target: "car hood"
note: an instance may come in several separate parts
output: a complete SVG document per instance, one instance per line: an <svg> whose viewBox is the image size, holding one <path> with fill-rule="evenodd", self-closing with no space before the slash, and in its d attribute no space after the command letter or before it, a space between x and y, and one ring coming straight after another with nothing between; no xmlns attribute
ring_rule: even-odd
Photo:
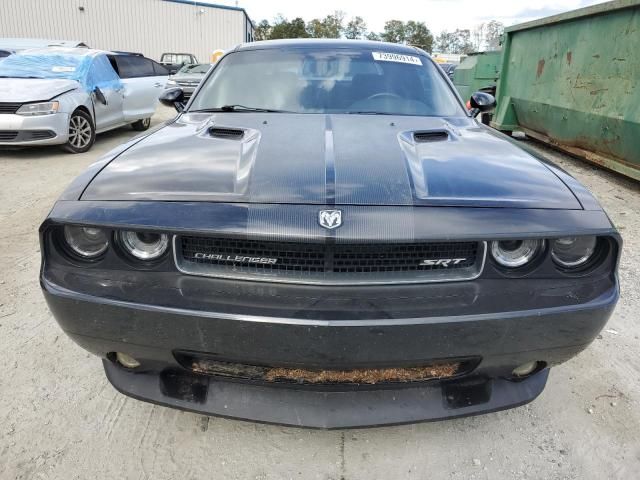
<svg viewBox="0 0 640 480"><path fill-rule="evenodd" d="M82 200L139 200L317 204L322 205L413 205L580 209L581 205L568 187L544 164L501 135L466 118L410 117L406 116L236 113L184 114L174 122L143 139L110 162L89 184L82 196ZM415 133L422 133L423 139L416 139Z"/></svg>
<svg viewBox="0 0 640 480"><path fill-rule="evenodd" d="M41 79L19 78L0 78L0 102L22 103L35 101L48 100L63 93L77 88L79 85L77 81L64 79Z"/></svg>
<svg viewBox="0 0 640 480"><path fill-rule="evenodd" d="M187 81L194 82L200 82L204 76L204 74L183 74L185 75L179 74L181 75L174 75L169 78L172 80L183 82Z"/></svg>

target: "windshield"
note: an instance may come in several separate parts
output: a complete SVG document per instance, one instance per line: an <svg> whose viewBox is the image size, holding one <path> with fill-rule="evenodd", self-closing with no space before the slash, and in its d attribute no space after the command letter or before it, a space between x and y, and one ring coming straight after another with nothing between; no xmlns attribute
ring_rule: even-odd
<svg viewBox="0 0 640 480"><path fill-rule="evenodd" d="M240 105L244 107L302 113L373 113L430 116L443 116L464 115L462 108L437 69L427 57L391 53L356 50L327 50L300 49L287 51L277 50L258 50L234 52L224 57L193 100L189 111L215 109L230 105Z"/></svg>
<svg viewBox="0 0 640 480"><path fill-rule="evenodd" d="M91 57L87 56L63 54L26 54L16 54L6 57L0 65L0 77L25 78L60 79L65 79L78 80L85 75L91 63Z"/></svg>
<svg viewBox="0 0 640 480"><path fill-rule="evenodd" d="M211 66L211 64L194 64L190 65L186 65L177 72L180 74L203 74L207 73Z"/></svg>

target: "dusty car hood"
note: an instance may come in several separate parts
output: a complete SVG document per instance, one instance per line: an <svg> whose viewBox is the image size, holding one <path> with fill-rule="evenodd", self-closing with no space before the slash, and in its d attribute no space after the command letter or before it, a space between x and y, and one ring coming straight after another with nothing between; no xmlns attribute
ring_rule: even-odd
<svg viewBox="0 0 640 480"><path fill-rule="evenodd" d="M67 91L77 88L80 85L75 80L56 79L0 78L0 102L27 102L44 100L48 100Z"/></svg>
<svg viewBox="0 0 640 480"><path fill-rule="evenodd" d="M478 126L468 118L447 119L424 117L353 115L222 113L215 114L185 114L177 121L147 137L111 161L91 182L82 196L82 200L148 200L357 205L422 205L580 209L581 205L561 180L540 161L490 130ZM241 139L217 138L211 135L211 127L241 129L244 133ZM415 131L445 132L445 139L417 144L412 136Z"/></svg>
<svg viewBox="0 0 640 480"><path fill-rule="evenodd" d="M168 77L172 80L182 82L200 82L203 78L205 74L189 74L181 75L177 74L170 77Z"/></svg>

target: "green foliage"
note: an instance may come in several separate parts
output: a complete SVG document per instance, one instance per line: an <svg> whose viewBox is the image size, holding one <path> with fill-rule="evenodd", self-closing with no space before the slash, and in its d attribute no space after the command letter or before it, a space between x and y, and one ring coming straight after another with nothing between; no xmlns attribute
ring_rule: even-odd
<svg viewBox="0 0 640 480"><path fill-rule="evenodd" d="M302 18L298 17L290 21L288 21L284 16L280 16L275 19L274 25L270 29L268 39L302 38L308 38L309 36L307 32L305 22Z"/></svg>
<svg viewBox="0 0 640 480"><path fill-rule="evenodd" d="M384 29L384 33L380 34L381 40L388 42L397 43L404 43L406 40L406 30L404 22L397 20L390 20L385 23Z"/></svg>
<svg viewBox="0 0 640 480"><path fill-rule="evenodd" d="M424 22L417 22L412 20L405 22L398 20L390 20L385 23L384 30L380 36L383 41L406 44L421 48L430 53L433 48L433 36L427 27Z"/></svg>
<svg viewBox="0 0 640 480"><path fill-rule="evenodd" d="M307 32L310 38L341 38L343 31L344 13L340 11L336 11L334 14L328 15L323 19L314 19L307 23Z"/></svg>
<svg viewBox="0 0 640 480"><path fill-rule="evenodd" d="M453 32L442 32L437 38L435 44L437 52L455 54L467 54L475 51L474 46L471 40L471 32L467 29L462 30L457 29Z"/></svg>
<svg viewBox="0 0 640 480"><path fill-rule="evenodd" d="M255 26L255 40L266 40L270 39L271 31L271 26L267 20L263 20Z"/></svg>
<svg viewBox="0 0 640 480"><path fill-rule="evenodd" d="M367 26L363 18L359 16L355 16L347 24L344 30L344 34L345 38L350 39L362 39L365 35L367 30Z"/></svg>
<svg viewBox="0 0 640 480"><path fill-rule="evenodd" d="M424 22L392 20L386 22L383 33L367 32L367 26L363 18L359 16L352 17L345 25L345 14L341 11L337 11L321 19L313 19L306 23L299 17L290 21L281 15L276 18L271 25L267 20L263 20L255 27L256 39L260 40L290 38L336 38L380 40L396 43L402 43L422 48L428 52L432 52L434 39Z"/></svg>

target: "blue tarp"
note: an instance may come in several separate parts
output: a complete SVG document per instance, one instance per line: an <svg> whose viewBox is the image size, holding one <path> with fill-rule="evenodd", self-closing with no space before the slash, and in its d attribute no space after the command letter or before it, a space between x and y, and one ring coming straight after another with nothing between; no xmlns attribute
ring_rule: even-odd
<svg viewBox="0 0 640 480"><path fill-rule="evenodd" d="M111 65L107 56L103 53L79 54L66 52L53 49L25 51L8 56L0 63L0 77L23 78L68 79L78 81L87 92L94 90L96 86L101 88L112 87L116 88L121 84L121 80Z"/></svg>

